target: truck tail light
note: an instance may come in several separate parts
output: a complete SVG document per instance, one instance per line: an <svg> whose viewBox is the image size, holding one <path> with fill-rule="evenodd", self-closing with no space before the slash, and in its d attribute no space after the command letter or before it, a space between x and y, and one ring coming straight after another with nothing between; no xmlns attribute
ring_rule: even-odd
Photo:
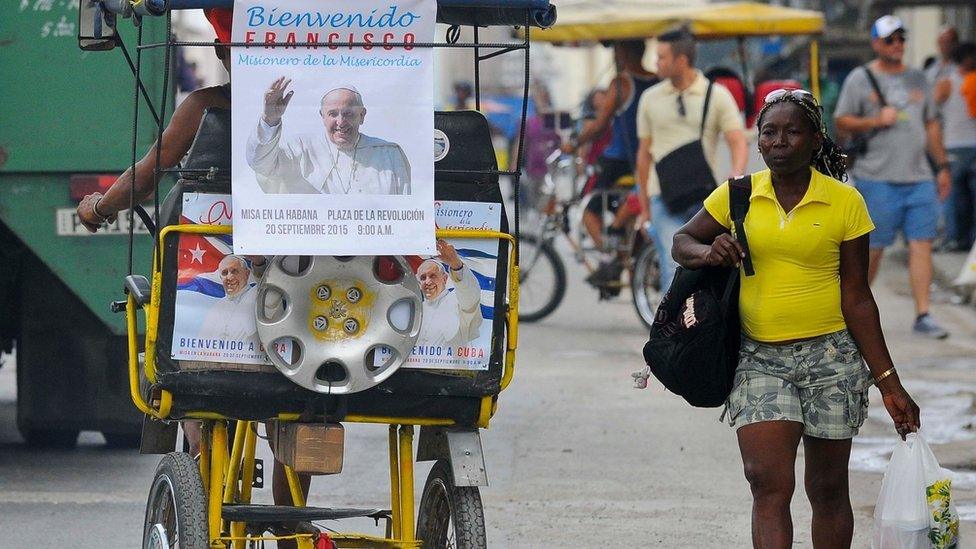
<svg viewBox="0 0 976 549"><path fill-rule="evenodd" d="M96 192L105 193L116 180L118 176L113 174L76 174L69 177L69 189L71 201L80 202L84 196Z"/></svg>

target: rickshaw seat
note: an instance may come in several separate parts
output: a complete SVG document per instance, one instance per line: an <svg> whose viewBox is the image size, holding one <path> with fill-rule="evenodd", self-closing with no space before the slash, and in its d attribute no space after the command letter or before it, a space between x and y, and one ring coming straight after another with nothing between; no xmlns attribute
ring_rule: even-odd
<svg viewBox="0 0 976 549"><path fill-rule="evenodd" d="M187 170L207 170L216 169L218 173L229 175L231 167L231 151L230 147L231 125L231 112L227 109L212 107L205 109L199 128L181 167Z"/></svg>
<svg viewBox="0 0 976 549"><path fill-rule="evenodd" d="M284 413L314 413L340 420L348 414L394 417L449 418L462 425L477 424L482 398L499 393L504 357L505 314L496 314L492 322L493 333L488 370L484 371L401 369L383 383L367 391L346 395L325 395L309 391L291 382L270 365L188 362L185 366L171 358L176 291L178 238L172 237L164 245L165 251L156 358L157 366L157 385L173 394L171 417L179 418L191 411L209 411L240 419L265 419ZM498 203L501 208L501 231L508 230L489 127L485 116L475 111L435 112L435 127L444 134L450 147L445 156L435 164L435 200L457 200ZM229 110L208 108L183 167L195 170L229 167L230 151ZM161 212L162 226L180 223L182 195L188 192L230 194L230 177L191 179L187 172L165 199ZM499 242L495 311L506 311L507 276L507 241Z"/></svg>

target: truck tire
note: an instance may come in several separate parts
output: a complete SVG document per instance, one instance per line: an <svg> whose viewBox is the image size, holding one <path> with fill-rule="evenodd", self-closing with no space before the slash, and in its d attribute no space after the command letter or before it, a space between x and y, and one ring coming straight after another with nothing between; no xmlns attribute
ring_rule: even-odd
<svg viewBox="0 0 976 549"><path fill-rule="evenodd" d="M206 499L198 465L187 453L172 452L165 455L157 467L147 503L144 525L143 548L148 549L156 547L178 547L182 549L209 549ZM165 536L163 544L159 542Z"/></svg>
<svg viewBox="0 0 976 549"><path fill-rule="evenodd" d="M74 448L77 443L77 439L79 434L79 430L65 429L20 428L20 434L25 440L28 446L36 448L67 449Z"/></svg>
<svg viewBox="0 0 976 549"><path fill-rule="evenodd" d="M423 541L423 549L482 549L487 547L483 507L478 487L456 487L449 462L443 459L437 461L428 475L419 507L417 527L417 538Z"/></svg>
<svg viewBox="0 0 976 549"><path fill-rule="evenodd" d="M114 449L134 449L139 448L141 441L141 433L129 433L107 432L102 431L102 434L106 442L106 447Z"/></svg>

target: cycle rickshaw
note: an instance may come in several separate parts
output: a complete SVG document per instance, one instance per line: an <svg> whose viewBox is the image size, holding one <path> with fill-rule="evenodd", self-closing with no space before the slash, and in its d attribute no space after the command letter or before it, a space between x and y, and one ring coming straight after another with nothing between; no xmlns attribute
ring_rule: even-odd
<svg viewBox="0 0 976 549"><path fill-rule="evenodd" d="M700 41L736 39L741 66L741 78L733 72L705 74L742 95L742 107L751 124L766 93L778 87L799 87L800 83L793 80L774 80L751 87L745 40L751 37L790 36L809 37L809 59L808 63L810 90L820 99L820 62L818 38L825 28L824 16L821 12L750 2L721 2L692 7L659 8L652 5L606 2L564 11L557 24L532 35L533 41L565 46L585 46L617 40L649 39L676 28L685 27ZM567 220L568 211L576 205L585 177L578 177L575 157L554 155L550 160L553 193L556 197L557 207L548 212L542 233L537 239L525 239L521 274L529 307L523 307L523 320L534 320L549 314L558 304L563 295L555 291L543 292L539 306L528 297L531 273L540 270L540 277L564 277L564 269L552 243L560 232L566 235L578 258L585 251L579 243L581 239L570 236L571 224ZM653 322L657 307L664 292L659 279L658 252L651 234L647 245L630 246L626 266L634 307L642 323L649 328ZM754 157L749 164L758 169L759 157ZM541 311L535 317L529 316L529 308ZM610 192L626 193L627 189L618 189Z"/></svg>
<svg viewBox="0 0 976 549"><path fill-rule="evenodd" d="M498 176L520 174L498 170L486 118L478 111L435 112L435 128L454 144L435 163L435 200L460 200L495 204L502 210L500 230L437 230L438 238L497 242L494 302L488 369L467 371L400 368L395 359L371 368L377 342L357 342L361 369L350 368L337 358L348 345L320 343L301 331L321 320L304 302L318 299L335 310L369 301L377 309L396 299L416 299L419 290L403 257L337 257L275 256L263 283L276 276L283 308L300 319L289 327L303 354L289 374L303 373L305 380L318 386L314 391L293 382L274 367L216 363L207 365L171 358L175 308L177 239L182 235L230 235L232 226L181 224L180 207L186 193L227 193L229 188L229 111L208 110L184 163L170 171L156 167L156 173L173 172L180 180L161 204L157 188L154 217L136 205L130 211L142 217L155 241L151 276L131 275L125 279L126 300L113 303L113 310L126 313L128 330L128 375L132 401L145 415L142 452L164 454L151 487L145 517L143 547L188 549L261 546L268 540L292 539L301 547L485 547L484 515L478 487L488 485L479 429L486 428L498 405L498 396L513 380L518 330L518 201L511 229L507 224ZM168 74L163 76L162 101L153 103L140 70L139 57L145 49L164 48L167 62L175 46L211 46L207 43L176 41L171 31L171 10L233 7L233 0L80 0L79 42L84 50L122 48L134 73L137 117L140 97L149 105L162 139ZM296 472L339 473L342 459L341 423L388 424L390 507L363 509L307 507ZM449 25L446 42L408 44L413 47L469 48L474 52L475 89L479 91L480 63L509 51L525 52L522 121L528 94L529 38L503 43L478 41L479 26L546 27L554 21L555 11L546 0L439 0L437 21ZM256 468L257 424L270 420L277 426L276 458L283 461L293 506L251 504ZM387 523L384 536L295 529L293 524L362 517ZM191 419L203 422L198 461L185 452L175 452L178 421ZM419 427L416 461L435 461L415 514L414 437ZM141 20L154 16L166 18L166 41L143 44ZM140 29L134 63L115 27L131 17ZM394 329L399 350L409 353L416 336L415 314L408 329ZM357 333L379 338L394 324L388 307L379 332L363 328ZM259 325L274 324L260 304L255 312ZM461 41L464 27L471 27L473 40ZM349 315L344 326L350 335Z"/></svg>

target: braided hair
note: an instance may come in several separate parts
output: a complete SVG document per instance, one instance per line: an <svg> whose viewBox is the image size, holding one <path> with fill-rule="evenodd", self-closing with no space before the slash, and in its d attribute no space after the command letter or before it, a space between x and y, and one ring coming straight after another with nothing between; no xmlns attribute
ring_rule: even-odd
<svg viewBox="0 0 976 549"><path fill-rule="evenodd" d="M822 112L819 106L797 98L790 94L786 94L782 97L764 104L759 113L756 127L761 129L764 115L772 106L786 102L795 104L803 111L805 118L810 124L815 132L820 133L822 140L822 147L812 156L810 164L818 171L841 181L847 181L847 158L842 149L829 136L824 125Z"/></svg>

